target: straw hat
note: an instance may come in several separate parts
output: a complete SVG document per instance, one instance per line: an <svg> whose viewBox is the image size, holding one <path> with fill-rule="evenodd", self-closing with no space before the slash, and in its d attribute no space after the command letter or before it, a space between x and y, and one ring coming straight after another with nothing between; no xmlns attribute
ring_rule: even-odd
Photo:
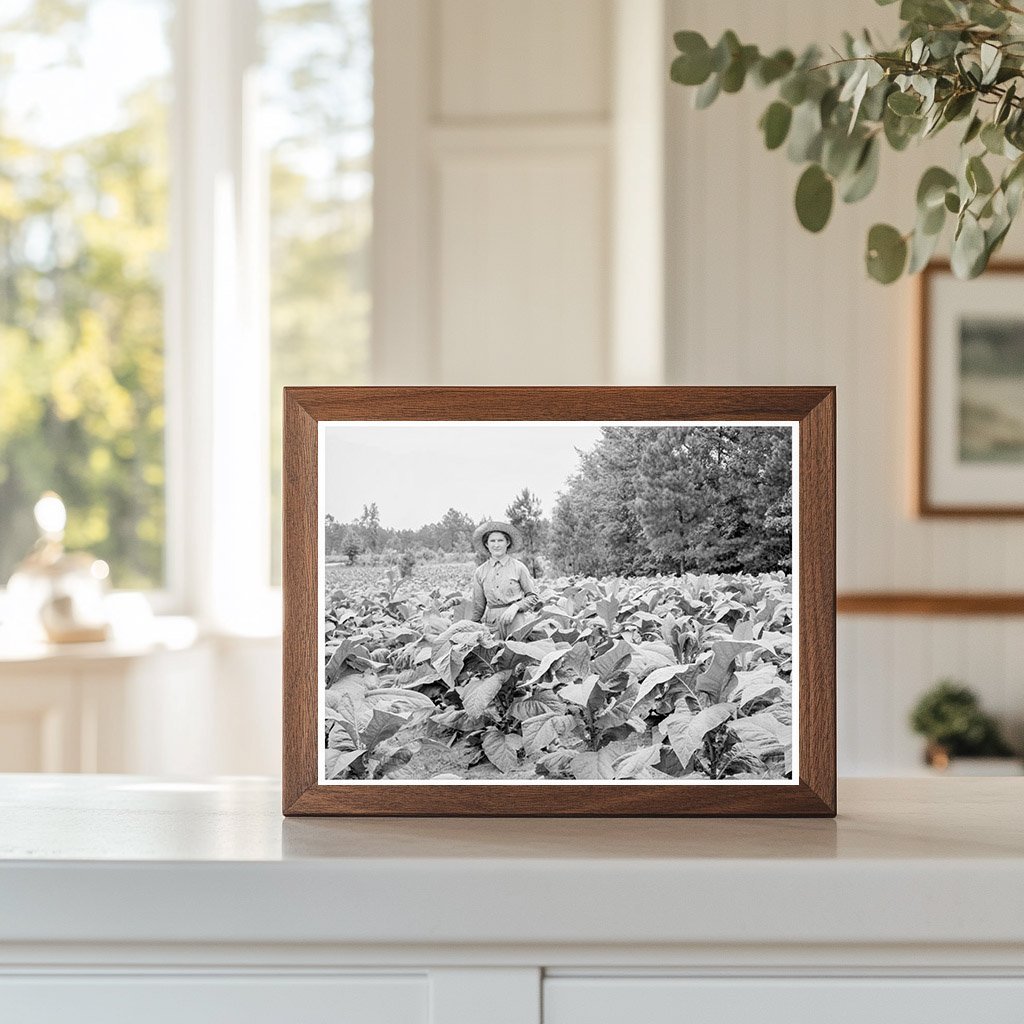
<svg viewBox="0 0 1024 1024"><path fill-rule="evenodd" d="M480 553L486 556L491 556L485 544L485 539L490 533L495 531L504 533L509 537L509 543L508 552L519 550L523 549L524 543L522 533L516 526L504 521L487 521L478 526L474 532L472 539L473 547Z"/></svg>

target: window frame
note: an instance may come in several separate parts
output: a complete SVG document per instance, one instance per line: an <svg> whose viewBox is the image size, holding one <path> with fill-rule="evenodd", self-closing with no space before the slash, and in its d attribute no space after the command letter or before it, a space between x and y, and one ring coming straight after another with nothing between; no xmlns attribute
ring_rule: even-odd
<svg viewBox="0 0 1024 1024"><path fill-rule="evenodd" d="M257 0L177 0L174 29L170 252L165 309L167 424L167 488L166 591L150 595L154 610L192 614L207 631L243 635L272 635L280 630L280 590L270 585L269 433L268 376L269 370L266 214L266 161L259 144L260 9Z"/></svg>

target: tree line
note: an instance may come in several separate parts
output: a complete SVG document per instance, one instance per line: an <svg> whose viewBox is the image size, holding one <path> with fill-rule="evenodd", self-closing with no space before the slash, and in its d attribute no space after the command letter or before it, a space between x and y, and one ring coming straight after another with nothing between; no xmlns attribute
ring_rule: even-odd
<svg viewBox="0 0 1024 1024"><path fill-rule="evenodd" d="M762 572L792 569L791 437L788 428L695 426L660 426L652 427L602 427L602 436L591 450L580 453L580 465L559 494L550 518L544 516L539 498L525 486L504 511L505 518L522 530L526 549L519 554L535 574L640 575L686 572ZM453 507L438 521L413 530L383 527L377 505L371 502L352 522L340 522L328 514L325 525L326 554L351 561L398 563L408 572L416 561L472 559L473 517Z"/></svg>
<svg viewBox="0 0 1024 1024"><path fill-rule="evenodd" d="M693 572L762 572L792 569L791 431L785 427L658 426L654 427L603 427L602 437L591 451L581 454L580 466L558 498L552 518L551 555L565 571L594 575Z"/></svg>

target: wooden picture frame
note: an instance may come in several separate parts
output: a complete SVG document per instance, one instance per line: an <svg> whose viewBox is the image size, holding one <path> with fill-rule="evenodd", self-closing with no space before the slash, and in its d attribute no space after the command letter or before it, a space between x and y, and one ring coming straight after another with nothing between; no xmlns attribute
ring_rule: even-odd
<svg viewBox="0 0 1024 1024"><path fill-rule="evenodd" d="M991 263L981 278L959 282L946 261L934 261L920 273L917 288L917 334L915 350L916 403L912 502L913 512L921 518L1003 518L1024 516L1024 444L1018 416L1012 460L1005 460L1007 423L1013 425L998 391L992 391L992 402L984 406L985 381L1024 393L1024 374L1001 382L996 374L973 373L963 361L965 345L979 343L983 338L972 339L968 332L991 325L998 329L1001 322L1013 326L1018 347L1024 343L1024 312L1020 311L1019 293L1024 283L1024 262L1003 261ZM1003 456L998 455L998 444L1004 444Z"/></svg>
<svg viewBox="0 0 1024 1024"><path fill-rule="evenodd" d="M825 387L301 387L284 391L283 597L284 605L283 707L283 811L285 815L424 816L834 816L836 812L835 633L835 388ZM327 780L321 773L325 740L331 728L322 721L320 677L325 657L321 598L322 464L321 437L346 436L353 426L455 423L517 426L620 424L710 431L715 427L766 427L778 434L783 426L792 430L792 548L797 571L791 576L793 694L790 698L794 733L792 777L750 781L697 779L589 781L475 781ZM731 660L724 666L732 688L739 685ZM768 644L770 622L760 622L761 645ZM718 654L703 658L705 669Z"/></svg>

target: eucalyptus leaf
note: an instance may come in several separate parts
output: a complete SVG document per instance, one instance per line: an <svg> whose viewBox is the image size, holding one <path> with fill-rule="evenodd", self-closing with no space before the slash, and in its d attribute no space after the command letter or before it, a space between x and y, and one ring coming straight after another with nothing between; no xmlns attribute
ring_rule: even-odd
<svg viewBox="0 0 1024 1024"><path fill-rule="evenodd" d="M827 125L834 121L838 125L842 117L842 112L838 110L840 101L839 100L841 89L834 86L828 90L819 102L819 111L822 124Z"/></svg>
<svg viewBox="0 0 1024 1024"><path fill-rule="evenodd" d="M1013 102L1016 96L1016 82L1011 82L1007 87L999 101L996 107L993 119L996 124L1001 124L1007 120L1013 109Z"/></svg>
<svg viewBox="0 0 1024 1024"><path fill-rule="evenodd" d="M957 51L961 41L959 32L955 30L944 30L931 33L929 42L932 58L943 60L949 58Z"/></svg>
<svg viewBox="0 0 1024 1024"><path fill-rule="evenodd" d="M944 115L944 107L941 105L936 105L931 108L931 112L926 118L925 126L922 132L922 137L928 137L942 128L945 124Z"/></svg>
<svg viewBox="0 0 1024 1024"><path fill-rule="evenodd" d="M981 87L981 78L980 65L972 59L967 59L963 52L958 51L954 56L954 65L959 75L961 82L965 88L977 90Z"/></svg>
<svg viewBox="0 0 1024 1024"><path fill-rule="evenodd" d="M966 208L977 196L977 185L976 178L972 175L968 175L967 172L969 165L969 161L964 161L960 168L957 179L957 190L960 200L960 211Z"/></svg>
<svg viewBox="0 0 1024 1024"><path fill-rule="evenodd" d="M769 56L762 57L758 63L753 67L752 77L759 86L765 87L789 74L795 64L795 57L791 51L782 49Z"/></svg>
<svg viewBox="0 0 1024 1024"><path fill-rule="evenodd" d="M805 74L798 71L787 76L782 83L779 92L780 98L791 106L796 107L803 103L807 97L807 78Z"/></svg>
<svg viewBox="0 0 1024 1024"><path fill-rule="evenodd" d="M930 261L937 247L942 231L931 233L923 231L919 226L912 235L908 265L907 269L908 273L913 274L920 272Z"/></svg>
<svg viewBox="0 0 1024 1024"><path fill-rule="evenodd" d="M806 101L794 110L788 138L787 155L792 162L801 162L818 159L821 153L822 143L820 111L817 102Z"/></svg>
<svg viewBox="0 0 1024 1024"><path fill-rule="evenodd" d="M947 190L956 184L957 178L944 168L934 166L927 169L923 174L918 187L916 199L919 209L927 210L944 203Z"/></svg>
<svg viewBox="0 0 1024 1024"><path fill-rule="evenodd" d="M883 127L886 140L894 150L901 151L906 148L911 140L923 124L923 118L902 116L897 115L890 109L886 109L883 115Z"/></svg>
<svg viewBox="0 0 1024 1024"><path fill-rule="evenodd" d="M839 178L854 170L862 153L865 143L864 137L851 137L836 128L823 132L821 164L826 173L835 178Z"/></svg>
<svg viewBox="0 0 1024 1024"><path fill-rule="evenodd" d="M966 172L967 179L977 194L988 195L994 190L994 183L991 175L980 156L973 156L968 161Z"/></svg>
<svg viewBox="0 0 1024 1024"><path fill-rule="evenodd" d="M674 33L674 42L681 55L673 61L671 68L671 77L675 81L685 85L699 85L706 81L711 72L711 49L702 34L692 31L682 31Z"/></svg>
<svg viewBox="0 0 1024 1024"><path fill-rule="evenodd" d="M872 137L864 144L853 174L849 181L845 185L842 192L842 200L847 203L855 203L866 197L874 187L877 181L880 163L879 154L880 148L877 137Z"/></svg>
<svg viewBox="0 0 1024 1024"><path fill-rule="evenodd" d="M993 253L1000 248L1012 222L1010 217L1005 213L993 220L992 224L985 230L985 245L986 249L985 260L985 266ZM976 273L980 273L984 268L983 266L976 269Z"/></svg>
<svg viewBox="0 0 1024 1024"><path fill-rule="evenodd" d="M887 224L876 224L868 231L866 264L869 275L881 284L889 284L899 278L903 272L907 259L907 246L906 241L897 229Z"/></svg>
<svg viewBox="0 0 1024 1024"><path fill-rule="evenodd" d="M1005 14L987 2L975 2L970 4L968 15L971 21L990 29L999 30L1006 27L1008 20Z"/></svg>
<svg viewBox="0 0 1024 1024"><path fill-rule="evenodd" d="M907 20L919 21L927 25L942 25L956 18L957 12L941 0L903 0L901 7L901 17Z"/></svg>
<svg viewBox="0 0 1024 1024"><path fill-rule="evenodd" d="M968 115L973 108L976 97L974 93L962 93L951 96L944 104L942 110L942 119L947 123L960 119Z"/></svg>
<svg viewBox="0 0 1024 1024"><path fill-rule="evenodd" d="M1024 196L1024 158L1018 158L1014 165L1005 173L1002 182L1002 189L1007 201L1008 213L1012 220L1019 212L1022 196Z"/></svg>
<svg viewBox="0 0 1024 1024"><path fill-rule="evenodd" d="M684 55L674 58L670 68L670 76L673 81L685 85L699 85L704 83L711 74L710 60L709 53L705 52L702 58Z"/></svg>
<svg viewBox="0 0 1024 1024"><path fill-rule="evenodd" d="M961 141L961 146L966 146L978 136L983 126L981 119L976 116L972 118Z"/></svg>
<svg viewBox="0 0 1024 1024"><path fill-rule="evenodd" d="M936 83L934 79L920 74L914 74L911 79L912 86L921 96L924 102L922 109L923 112L928 112L935 102L935 97Z"/></svg>
<svg viewBox="0 0 1024 1024"><path fill-rule="evenodd" d="M733 30L726 30L721 37L712 51L711 56L712 71L721 74L730 66L735 56L741 48L739 40Z"/></svg>
<svg viewBox="0 0 1024 1024"><path fill-rule="evenodd" d="M925 210L919 210L917 228L920 232L930 237L940 234L945 223L947 210L944 202Z"/></svg>
<svg viewBox="0 0 1024 1024"><path fill-rule="evenodd" d="M793 111L789 105L779 101L774 101L766 110L762 117L760 124L764 133L766 149L773 150L779 148L785 140L791 124Z"/></svg>
<svg viewBox="0 0 1024 1024"><path fill-rule="evenodd" d="M983 126L980 133L980 138L987 151L994 155L1003 155L1006 140L1004 130L1000 125L990 122Z"/></svg>
<svg viewBox="0 0 1024 1024"><path fill-rule="evenodd" d="M995 82L1002 63L1002 50L990 41L985 41L980 48L980 59L983 76L981 82L982 86L988 86Z"/></svg>
<svg viewBox="0 0 1024 1024"><path fill-rule="evenodd" d="M795 198L795 205L799 221L808 231L817 232L824 228L830 217L833 203L834 191L832 181L818 164L811 164L804 172L798 182Z"/></svg>
<svg viewBox="0 0 1024 1024"><path fill-rule="evenodd" d="M958 278L965 280L976 276L979 271L974 269L983 263L986 253L986 245L985 234L978 220L969 211L965 211L954 239L951 254L951 266L954 273Z"/></svg>
<svg viewBox="0 0 1024 1024"><path fill-rule="evenodd" d="M857 91L862 89L866 92L867 84L866 76L867 72L866 62L860 61L854 67L853 71L847 79L840 94L839 99L842 102L854 102Z"/></svg>
<svg viewBox="0 0 1024 1024"><path fill-rule="evenodd" d="M893 86L891 82L882 78L869 88L863 100L859 114L859 120L861 124L868 122L877 122L881 120L885 110L888 97L893 91Z"/></svg>
<svg viewBox="0 0 1024 1024"><path fill-rule="evenodd" d="M678 51L683 54L689 54L702 52L710 53L710 48L704 36L696 31L684 30L673 33L673 41Z"/></svg>
<svg viewBox="0 0 1024 1024"><path fill-rule="evenodd" d="M721 74L721 87L723 92L728 93L737 93L743 86L747 69L741 57L737 56L733 61Z"/></svg>
<svg viewBox="0 0 1024 1024"><path fill-rule="evenodd" d="M711 105L720 93L720 77L716 74L712 74L706 82L700 86L695 94L694 105L697 109L705 109Z"/></svg>
<svg viewBox="0 0 1024 1024"><path fill-rule="evenodd" d="M920 107L920 98L910 93L895 91L889 95L887 103L889 108L893 113L901 116L910 115L917 113Z"/></svg>

